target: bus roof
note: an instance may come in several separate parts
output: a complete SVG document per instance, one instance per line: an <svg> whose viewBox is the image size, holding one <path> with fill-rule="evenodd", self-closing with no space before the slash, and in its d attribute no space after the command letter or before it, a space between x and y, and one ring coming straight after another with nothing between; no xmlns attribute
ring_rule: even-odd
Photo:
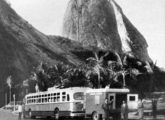
<svg viewBox="0 0 165 120"><path fill-rule="evenodd" d="M59 89L60 88L51 87L53 88L48 88L48 90L46 91L41 92L31 93L27 94L26 97L28 96L32 96L46 94L57 92L75 92L73 91L77 92L81 92L82 90L82 92L87 90L92 88L86 87L74 87Z"/></svg>
<svg viewBox="0 0 165 120"><path fill-rule="evenodd" d="M52 88L48 88L48 91L53 91L58 90L56 91L60 90L58 91L65 90L71 90L69 91L78 90L86 90L91 88L87 87L72 87L60 89L55 87L50 87Z"/></svg>
<svg viewBox="0 0 165 120"><path fill-rule="evenodd" d="M90 89L86 91L88 93L97 92L95 93L100 92L106 92L119 93L128 93L131 91L129 89L125 88L118 89L114 88L101 88L99 89Z"/></svg>

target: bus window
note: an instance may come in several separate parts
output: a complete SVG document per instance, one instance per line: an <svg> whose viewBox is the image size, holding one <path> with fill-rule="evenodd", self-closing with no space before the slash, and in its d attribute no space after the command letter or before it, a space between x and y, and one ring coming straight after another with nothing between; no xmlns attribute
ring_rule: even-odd
<svg viewBox="0 0 165 120"><path fill-rule="evenodd" d="M57 93L57 102L61 101L60 100L60 93Z"/></svg>
<svg viewBox="0 0 165 120"><path fill-rule="evenodd" d="M62 92L62 101L66 101L66 92Z"/></svg>
<svg viewBox="0 0 165 120"><path fill-rule="evenodd" d="M55 96L53 102L56 102L56 98Z"/></svg>
<svg viewBox="0 0 165 120"><path fill-rule="evenodd" d="M57 102L61 101L60 100L60 96L57 96Z"/></svg>
<svg viewBox="0 0 165 120"><path fill-rule="evenodd" d="M38 96L36 96L35 99L35 103L38 103Z"/></svg>
<svg viewBox="0 0 165 120"><path fill-rule="evenodd" d="M51 93L51 99L53 97L53 93Z"/></svg>
<svg viewBox="0 0 165 120"><path fill-rule="evenodd" d="M77 92L76 94L75 92L73 98L76 100L84 100L84 93L82 92Z"/></svg>
<svg viewBox="0 0 165 120"><path fill-rule="evenodd" d="M32 96L32 103L34 103L34 96Z"/></svg>
<svg viewBox="0 0 165 120"><path fill-rule="evenodd" d="M67 101L70 101L70 97L68 93L67 96Z"/></svg>
<svg viewBox="0 0 165 120"><path fill-rule="evenodd" d="M38 95L36 99L37 101L36 100L37 104L39 101L39 97Z"/></svg>
<svg viewBox="0 0 165 120"><path fill-rule="evenodd" d="M66 101L66 96L62 96L62 101Z"/></svg>
<svg viewBox="0 0 165 120"><path fill-rule="evenodd" d="M51 93L50 100L51 98L51 102L53 102L53 93Z"/></svg>
<svg viewBox="0 0 165 120"><path fill-rule="evenodd" d="M54 98L51 98L51 102L54 102L53 99Z"/></svg>
<svg viewBox="0 0 165 120"><path fill-rule="evenodd" d="M47 98L46 97L44 102L47 102Z"/></svg>
<svg viewBox="0 0 165 120"><path fill-rule="evenodd" d="M38 99L40 100L37 102L41 103L41 96L40 94Z"/></svg>
<svg viewBox="0 0 165 120"><path fill-rule="evenodd" d="M48 102L51 102L50 93L48 96Z"/></svg>

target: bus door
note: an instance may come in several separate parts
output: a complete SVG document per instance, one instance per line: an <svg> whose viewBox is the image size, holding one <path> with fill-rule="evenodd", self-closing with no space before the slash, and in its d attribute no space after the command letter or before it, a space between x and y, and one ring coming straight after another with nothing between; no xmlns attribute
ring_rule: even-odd
<svg viewBox="0 0 165 120"><path fill-rule="evenodd" d="M116 99L115 94L113 93L108 93L108 102L110 103L110 107L113 109L116 109L115 105L116 101L115 103Z"/></svg>
<svg viewBox="0 0 165 120"><path fill-rule="evenodd" d="M129 110L137 110L138 108L138 94L127 94L127 101Z"/></svg>

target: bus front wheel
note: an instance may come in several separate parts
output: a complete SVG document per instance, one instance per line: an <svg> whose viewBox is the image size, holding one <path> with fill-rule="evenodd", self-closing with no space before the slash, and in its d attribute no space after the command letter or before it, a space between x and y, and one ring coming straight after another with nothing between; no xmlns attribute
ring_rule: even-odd
<svg viewBox="0 0 165 120"><path fill-rule="evenodd" d="M92 114L92 120L99 120L99 115L95 110Z"/></svg>

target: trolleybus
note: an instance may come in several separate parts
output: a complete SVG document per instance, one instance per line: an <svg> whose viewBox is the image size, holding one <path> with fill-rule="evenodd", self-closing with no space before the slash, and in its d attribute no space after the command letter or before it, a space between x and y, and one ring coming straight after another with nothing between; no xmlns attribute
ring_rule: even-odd
<svg viewBox="0 0 165 120"><path fill-rule="evenodd" d="M84 117L85 115L84 103L84 99L85 91L91 88L81 87L74 87L70 88L61 89L53 88L49 88L48 91L43 92L31 93L26 95L25 98L24 117L26 117L35 118L36 116L45 117L54 117L57 119L60 117Z"/></svg>

